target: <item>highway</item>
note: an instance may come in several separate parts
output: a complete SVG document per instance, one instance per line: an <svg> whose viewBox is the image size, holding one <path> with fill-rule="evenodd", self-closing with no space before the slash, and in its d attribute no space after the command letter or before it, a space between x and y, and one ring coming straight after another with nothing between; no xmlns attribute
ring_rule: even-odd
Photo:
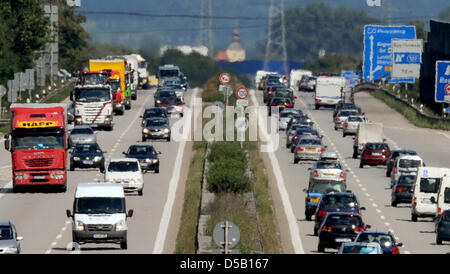
<svg viewBox="0 0 450 274"><path fill-rule="evenodd" d="M19 235L25 237L21 245L22 253L46 254L69 253L173 253L181 209L184 192L184 181L187 176L187 171L190 161L190 143L183 141L179 142L162 140L147 140L146 143L154 145L155 149L162 152L160 156L160 174L151 172L144 174L144 195L126 194L126 209L134 209L134 216L128 219L128 250L120 250L119 244L90 244L75 246L75 250L71 250L72 244L71 219L67 218L65 209L72 209L75 190L78 183L99 181L103 181L104 174L95 169L77 169L73 171L68 171L68 188L66 193L13 193L11 187L11 157L9 152L1 147L0 168L0 187L0 220L10 220L15 224ZM115 126L113 132L103 131L96 131L98 143L103 150L107 152L106 159L123 157L122 152L126 151L130 145L141 143L141 117L145 108L153 106L154 102L153 96L155 89L138 91L138 100L132 102L132 109L128 111L122 116L114 116ZM190 90L185 94L186 106L190 104L197 90ZM171 125L180 118L176 115L170 118ZM187 121L191 120L191 115L184 115Z"/></svg>
<svg viewBox="0 0 450 274"><path fill-rule="evenodd" d="M417 223L411 222L410 204L400 204L395 208L391 206L391 190L389 186L389 178L385 177L385 166L359 168L359 159L352 159L352 149L353 141L351 136L342 137L342 132L333 130L332 109L322 108L318 110L314 110L314 93L296 92L295 107L300 108L315 122L315 126L323 136L324 143L328 146L327 150L337 152L345 168L349 170L347 177L347 188L356 194L361 205L367 209L362 214L364 222L372 226L370 230L386 231L390 230L399 241L405 245L399 249L402 254L440 254L450 252L449 243L439 246L435 244L434 224L431 218L419 219ZM290 238L293 248L292 253L298 253L317 254L318 237L313 235L314 221L305 221L305 194L302 190L307 187L309 176L308 168L312 166L312 162L293 164L294 155L286 148L286 136L284 132L280 132L280 140L278 148L273 154L270 164L267 168L271 168L276 178L272 185L278 188L283 205L278 210L285 211L286 221L285 226L289 226ZM354 95L356 104L362 108L369 120L383 123L385 136L391 149L406 148L416 150L428 166L435 166L450 167L450 161L450 135L440 131L417 128L412 125L398 113L365 92ZM251 99L255 104L264 105L262 91L251 90ZM337 253L335 249L326 249L325 253Z"/></svg>

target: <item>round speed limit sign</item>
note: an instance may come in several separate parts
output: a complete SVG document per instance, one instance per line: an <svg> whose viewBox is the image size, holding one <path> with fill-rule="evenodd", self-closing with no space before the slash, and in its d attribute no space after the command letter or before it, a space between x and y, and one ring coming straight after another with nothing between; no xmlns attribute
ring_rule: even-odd
<svg viewBox="0 0 450 274"><path fill-rule="evenodd" d="M247 99L249 94L249 92L247 88L243 86L239 87L236 91L236 93L235 93L237 98L243 100L243 99Z"/></svg>
<svg viewBox="0 0 450 274"><path fill-rule="evenodd" d="M231 78L230 74L226 73L221 73L223 74L220 74L219 80L222 85L226 85L230 83L231 79Z"/></svg>

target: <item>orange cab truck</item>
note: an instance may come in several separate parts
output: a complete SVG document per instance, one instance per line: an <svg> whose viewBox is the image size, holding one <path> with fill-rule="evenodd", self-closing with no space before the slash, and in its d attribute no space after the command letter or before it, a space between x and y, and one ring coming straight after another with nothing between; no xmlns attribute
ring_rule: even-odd
<svg viewBox="0 0 450 274"><path fill-rule="evenodd" d="M58 187L60 191L65 192L67 188L66 157L67 146L66 143L66 117L67 109L65 104L11 104L11 133L5 136L5 148L11 152L12 158L12 170L13 192L18 192L27 186L51 186Z"/></svg>
<svg viewBox="0 0 450 274"><path fill-rule="evenodd" d="M122 115L124 114L125 106L124 100L122 98L122 92L120 82L120 73L117 71L108 71L110 72L110 76L108 80L108 83L111 87L113 94L113 99L114 97L113 104L113 109L116 114Z"/></svg>

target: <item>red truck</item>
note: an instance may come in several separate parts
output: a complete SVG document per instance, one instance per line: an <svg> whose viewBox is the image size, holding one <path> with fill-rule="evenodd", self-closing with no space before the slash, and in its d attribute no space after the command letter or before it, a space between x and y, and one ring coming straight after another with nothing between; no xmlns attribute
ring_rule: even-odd
<svg viewBox="0 0 450 274"><path fill-rule="evenodd" d="M11 104L11 133L5 136L5 149L11 152L12 158L12 170L13 192L18 192L27 186L50 186L57 187L61 192L65 192L67 188L66 157L67 148L66 139L66 108L65 104Z"/></svg>

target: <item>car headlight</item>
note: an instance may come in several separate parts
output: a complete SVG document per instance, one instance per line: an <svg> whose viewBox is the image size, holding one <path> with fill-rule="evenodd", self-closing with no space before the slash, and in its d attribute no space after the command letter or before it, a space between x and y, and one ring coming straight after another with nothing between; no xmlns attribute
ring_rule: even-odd
<svg viewBox="0 0 450 274"><path fill-rule="evenodd" d="M84 231L84 223L80 221L76 221L76 223L75 230L80 231Z"/></svg>
<svg viewBox="0 0 450 274"><path fill-rule="evenodd" d="M140 182L142 180L139 178L134 178L133 180L136 182Z"/></svg>
<svg viewBox="0 0 450 274"><path fill-rule="evenodd" d="M159 100L157 100L156 103L159 104L162 102Z"/></svg>
<svg viewBox="0 0 450 274"><path fill-rule="evenodd" d="M144 128L143 131L144 134L148 134L149 132L148 128Z"/></svg>
<svg viewBox="0 0 450 274"><path fill-rule="evenodd" d="M170 133L170 129L169 128L165 128L164 131L164 133Z"/></svg>
<svg viewBox="0 0 450 274"><path fill-rule="evenodd" d="M100 156L95 156L94 159L95 162L101 161L102 157Z"/></svg>
<svg viewBox="0 0 450 274"><path fill-rule="evenodd" d="M5 253L8 254L14 254L18 253L18 248L16 247L9 247L5 249Z"/></svg>
<svg viewBox="0 0 450 274"><path fill-rule="evenodd" d="M153 159L153 164L154 164L158 163L158 159Z"/></svg>
<svg viewBox="0 0 450 274"><path fill-rule="evenodd" d="M80 158L78 157L74 157L72 158L76 161L80 161Z"/></svg>
<svg viewBox="0 0 450 274"><path fill-rule="evenodd" d="M82 121L82 117L78 117L74 120L78 123L81 123Z"/></svg>
<svg viewBox="0 0 450 274"><path fill-rule="evenodd" d="M23 180L23 176L21 175L16 175L15 180Z"/></svg>
<svg viewBox="0 0 450 274"><path fill-rule="evenodd" d="M120 220L122 221L117 222L115 226L116 227L116 231L123 231L127 230L127 226L125 220Z"/></svg>
<svg viewBox="0 0 450 274"><path fill-rule="evenodd" d="M149 163L153 160L150 159L146 159L145 162Z"/></svg>
<svg viewBox="0 0 450 274"><path fill-rule="evenodd" d="M115 105L119 108L122 107L122 103L118 103Z"/></svg>
<svg viewBox="0 0 450 274"><path fill-rule="evenodd" d="M116 181L115 180L114 178L111 178L107 181L112 182Z"/></svg>

